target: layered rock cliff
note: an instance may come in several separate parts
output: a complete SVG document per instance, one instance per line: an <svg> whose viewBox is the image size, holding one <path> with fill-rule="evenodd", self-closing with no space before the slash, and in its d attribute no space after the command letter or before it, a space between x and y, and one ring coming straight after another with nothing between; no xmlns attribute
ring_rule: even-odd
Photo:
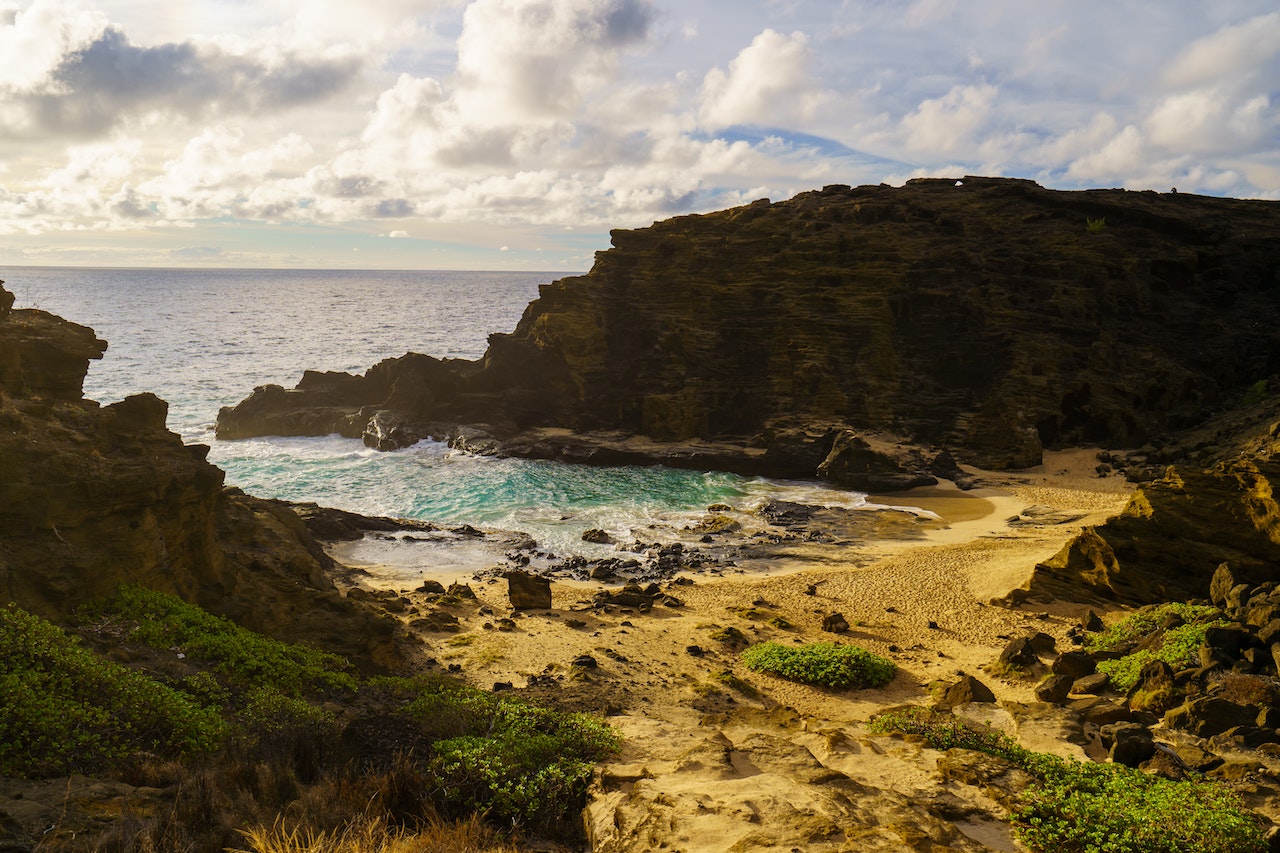
<svg viewBox="0 0 1280 853"><path fill-rule="evenodd" d="M102 357L107 345L90 330L37 310L12 310L13 296L0 287L0 598L58 622L80 605L112 593L120 583L134 583L175 594L263 633L322 644L370 668L398 661L394 624L372 616L339 595L323 571L331 563L291 510L223 487L223 472L205 460L208 447L186 445L165 427L167 403L147 393L105 407L81 397L88 360Z"/></svg>
<svg viewBox="0 0 1280 853"><path fill-rule="evenodd" d="M910 443L930 450L904 471L947 467L930 453L949 447L960 461L1001 468L1038 464L1042 448L1087 444L1138 447L1158 435L1192 425L1246 386L1280 370L1280 203L1116 190L1054 191L1020 179L915 180L900 188L832 186L775 204L764 200L719 213L680 217L634 231L612 231L613 249L598 254L591 273L545 285L512 334L491 335L487 354L478 362L441 361L414 353L379 364L363 376L307 373L294 391L268 386L219 416L218 436L339 431L387 448L476 423L497 440L489 449L612 461L619 456L574 449L571 442L509 441L547 427L643 436L661 442L728 441L744 451L724 466L812 476L837 442ZM901 464L877 459L824 468L854 486L868 473Z"/></svg>

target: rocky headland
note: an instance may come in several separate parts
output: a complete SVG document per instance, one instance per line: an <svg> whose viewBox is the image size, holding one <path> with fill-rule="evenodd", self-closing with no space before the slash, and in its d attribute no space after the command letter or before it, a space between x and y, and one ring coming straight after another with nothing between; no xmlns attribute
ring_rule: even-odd
<svg viewBox="0 0 1280 853"><path fill-rule="evenodd" d="M1018 179L911 180L904 186L831 186L777 203L762 200L730 210L663 221L644 229L612 232L613 249L599 253L590 273L544 285L513 333L492 335L485 357L473 362L411 354L381 362L362 375L307 372L294 389L266 385L218 416L218 437L339 432L383 449L404 446L430 434L482 452L604 463L653 462L791 476L820 476L861 489L899 488L957 476L956 461L999 470L1037 465L1044 449L1086 445L1138 449L1193 426L1278 370L1280 355L1277 309L1280 204L1116 189L1058 192Z"/></svg>
<svg viewBox="0 0 1280 853"><path fill-rule="evenodd" d="M108 346L90 330L39 310L13 309L14 296L0 287L0 604L12 602L28 611L61 622L81 606L111 594L122 583L137 584L176 595L258 631L283 638L308 637L372 670L405 663L396 622L358 607L339 594L328 574L333 562L292 510L224 486L224 473L206 460L207 446L187 446L166 427L167 403L148 393L105 406L83 398L82 387L90 359L102 358Z"/></svg>

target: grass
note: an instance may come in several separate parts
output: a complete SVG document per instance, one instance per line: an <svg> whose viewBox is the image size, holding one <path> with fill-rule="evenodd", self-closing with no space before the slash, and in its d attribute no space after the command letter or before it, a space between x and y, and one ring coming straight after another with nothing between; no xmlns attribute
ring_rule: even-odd
<svg viewBox="0 0 1280 853"><path fill-rule="evenodd" d="M750 647L742 653L742 661L750 670L774 674L793 681L838 689L882 686L891 681L896 672L896 666L891 662L854 645L829 642L808 644L801 646L789 646L774 642L765 642Z"/></svg>
<svg viewBox="0 0 1280 853"><path fill-rule="evenodd" d="M1021 795L1021 805L1011 816L1016 836L1033 851L1059 853L1259 853L1267 849L1262 821L1246 809L1238 796L1214 781L1198 777L1175 781L1117 764L1097 764L1080 762L1026 750L1002 732L919 707L880 715L870 722L873 732L916 734L934 749L969 749L1004 758L1031 774L1036 783Z"/></svg>
<svg viewBox="0 0 1280 853"><path fill-rule="evenodd" d="M516 848L501 841L494 832L473 815L468 820L449 822L437 819L412 829L395 827L380 818L360 818L340 829L329 831L302 828L297 826L290 828L278 821L270 826L257 826L241 832L246 848L229 849L227 853L515 853Z"/></svg>

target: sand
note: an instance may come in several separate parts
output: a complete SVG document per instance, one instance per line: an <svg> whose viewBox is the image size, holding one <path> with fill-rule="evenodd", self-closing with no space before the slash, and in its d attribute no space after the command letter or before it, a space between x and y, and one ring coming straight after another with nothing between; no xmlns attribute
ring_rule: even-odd
<svg viewBox="0 0 1280 853"><path fill-rule="evenodd" d="M1045 631L1068 649L1067 634L1087 608L1069 603L1018 609L993 603L1027 581L1035 564L1054 555L1086 525L1098 524L1122 509L1134 487L1117 476L1097 476L1095 450L1046 453L1043 466L1018 472L975 472L983 488L965 492L949 485L871 498L878 504L915 507L937 515L920 536L841 548L809 544L766 572L689 576L689 582L663 585L680 605L656 605L648 612L590 606L601 585L552 582L553 609L513 613L504 580L470 583L478 601L449 609L460 621L459 632L422 634L430 655L484 689L542 681L556 686L538 691L539 698L572 709L605 710L627 743L620 757L600 770L602 785L589 809L600 832L619 834L599 847L611 851L642 849L625 832L642 833L656 820L681 829L670 850L725 850L742 831L741 804L776 801L815 760L886 798L876 809L906 808L938 793L935 760L911 744L883 747L860 724L889 705L933 702L932 688L972 673L995 692L1000 704L967 707L1015 734L1030 748L1083 757L1082 749L1063 738L1052 715L1017 720L1009 709L1032 707L1034 679L1000 678L986 670L1011 638ZM746 670L739 658L742 646L727 645L712 636L732 626L754 641L854 643L896 662L899 673L884 688L834 692ZM690 760L704 752L745 755L749 743L772 742L794 769L775 776ZM1016 849L996 808L986 808L975 788L972 825L954 824L986 849ZM839 635L821 630L824 616L841 613L851 628ZM428 597L412 592L406 623L433 607ZM631 777L649 779L654 799L639 801ZM669 808L678 810L697 800L693 812L675 817L658 814ZM596 667L572 666L578 656L591 656ZM792 808L814 791L794 789ZM777 722L777 714L791 714L804 723ZM747 692L725 682L728 676L748 684Z"/></svg>
<svg viewBox="0 0 1280 853"><path fill-rule="evenodd" d="M444 665L456 664L470 681L485 688L503 682L523 687L532 675L568 675L573 658L589 654L597 660L596 681L610 680L644 706L685 705L709 689L711 673L729 670L766 689L774 701L823 715L834 701L847 716L850 699L748 672L737 661L737 651L710 638L716 630L733 625L752 640L853 642L896 661L902 672L888 689L865 693L856 703L868 713L887 702L919 701L930 683L963 672L979 674L1012 637L1041 630L1062 640L1086 608L1069 604L1033 610L1008 608L990 603L1025 582L1035 564L1053 555L1085 525L1098 523L1121 510L1133 488L1119 476L1098 477L1095 450L1046 452L1044 465L1018 472L977 472L984 487L966 493L949 484L871 499L879 504L916 506L940 516L922 537L841 549L813 544L810 563L801 552L770 574L691 575L692 584L666 586L682 607L655 606L649 613L590 609L589 601L600 585L553 582L553 610L512 613L504 581L472 582L478 604L450 609L462 622L459 634L423 634L432 655ZM840 637L821 631L823 616L840 612L852 628ZM1029 683L998 685L1009 698L1030 697ZM410 594L413 609L427 608L426 600ZM514 620L514 630L500 630L503 616ZM770 624L780 617L788 627Z"/></svg>

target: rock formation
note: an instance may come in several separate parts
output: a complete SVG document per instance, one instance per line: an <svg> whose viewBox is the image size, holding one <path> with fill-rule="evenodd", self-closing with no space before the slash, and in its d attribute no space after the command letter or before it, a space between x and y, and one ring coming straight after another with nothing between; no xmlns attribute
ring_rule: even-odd
<svg viewBox="0 0 1280 853"><path fill-rule="evenodd" d="M491 451L613 462L620 435L668 443L723 441L737 449L719 467L813 476L840 438L843 448L919 446L929 454L871 458L870 475L910 484L948 467L931 454L949 447L960 461L1003 469L1037 465L1043 448L1092 443L1138 447L1162 433L1182 429L1280 367L1280 203L1116 190L1053 191L1019 179L915 180L900 188L831 186L775 204L763 199L741 208L662 221L642 230L612 232L613 249L598 254L591 273L544 285L513 333L493 335L481 361L442 361L415 353L380 363L363 376L308 373L293 391L267 385L218 417L218 436L339 431L390 448L429 434L458 436L458 425L481 425ZM868 465L833 461L825 467L857 486ZM542 441L549 426L573 430L587 446Z"/></svg>
<svg viewBox="0 0 1280 853"><path fill-rule="evenodd" d="M331 562L290 508L223 488L223 472L205 460L207 446L187 446L165 426L168 404L151 394L140 394L105 407L81 397L88 360L101 357L106 347L90 330L37 310L11 310L13 296L0 287L0 538L0 603L9 602L59 622L81 604L111 594L120 583L135 583L178 595L255 630L293 640L310 640L370 667L394 663L399 655L392 622L369 615L339 595L323 571Z"/></svg>

